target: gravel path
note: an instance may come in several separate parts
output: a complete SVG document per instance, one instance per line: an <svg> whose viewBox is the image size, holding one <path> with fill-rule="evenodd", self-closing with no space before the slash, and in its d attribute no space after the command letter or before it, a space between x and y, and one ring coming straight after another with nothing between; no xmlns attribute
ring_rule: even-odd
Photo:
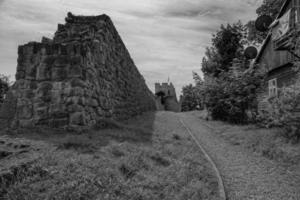
<svg viewBox="0 0 300 200"><path fill-rule="evenodd" d="M277 165L273 162L263 157L255 155L239 146L234 146L228 143L213 132L210 128L205 125L205 122L188 113L183 113L178 115L190 129L207 152L215 162L220 172L224 182L228 200L300 200L300 177L289 173L286 169Z"/></svg>

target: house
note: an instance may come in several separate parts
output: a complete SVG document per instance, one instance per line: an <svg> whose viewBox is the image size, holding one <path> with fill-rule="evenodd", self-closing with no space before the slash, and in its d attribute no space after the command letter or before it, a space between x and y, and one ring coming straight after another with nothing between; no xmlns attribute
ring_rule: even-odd
<svg viewBox="0 0 300 200"><path fill-rule="evenodd" d="M278 95L278 88L279 88L293 84L297 76L294 69L294 62L300 59L300 42L296 41L300 39L300 0L286 0L283 5L277 17L271 25L268 35L261 47L255 61L259 69L263 70L267 73L267 77L263 89L263 91L258 94L258 103L259 101L258 109L263 110L267 107L267 99Z"/></svg>

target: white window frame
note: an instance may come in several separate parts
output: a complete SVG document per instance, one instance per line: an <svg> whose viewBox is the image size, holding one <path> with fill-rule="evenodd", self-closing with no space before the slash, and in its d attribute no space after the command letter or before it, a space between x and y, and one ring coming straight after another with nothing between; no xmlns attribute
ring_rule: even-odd
<svg viewBox="0 0 300 200"><path fill-rule="evenodd" d="M272 97L277 97L278 93L277 78L273 78L275 79L270 79L268 82L268 87L269 95L270 99Z"/></svg>

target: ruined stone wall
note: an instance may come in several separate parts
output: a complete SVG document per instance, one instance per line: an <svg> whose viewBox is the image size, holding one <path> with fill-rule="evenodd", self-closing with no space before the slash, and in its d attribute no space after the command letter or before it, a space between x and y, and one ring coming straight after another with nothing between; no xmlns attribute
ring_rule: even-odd
<svg viewBox="0 0 300 200"><path fill-rule="evenodd" d="M17 103L13 123L14 126L18 126L47 125L53 127L76 126L90 126L96 123L97 120L102 118L125 119L143 112L155 109L155 102L154 97L146 85L144 79L136 67L112 22L109 17L105 15L84 17L85 16L75 16L69 13L64 25L59 24L53 40L43 38L42 42L31 42L19 47L18 52L19 56L16 77L16 81L11 90Z"/></svg>

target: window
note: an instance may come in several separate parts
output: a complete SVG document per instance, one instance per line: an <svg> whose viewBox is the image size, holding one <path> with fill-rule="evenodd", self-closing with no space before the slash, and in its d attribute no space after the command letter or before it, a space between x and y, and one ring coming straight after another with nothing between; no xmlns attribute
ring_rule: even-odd
<svg viewBox="0 0 300 200"><path fill-rule="evenodd" d="M269 93L269 97L276 97L278 93L277 83L277 79L275 78L276 79L272 79L268 81Z"/></svg>

